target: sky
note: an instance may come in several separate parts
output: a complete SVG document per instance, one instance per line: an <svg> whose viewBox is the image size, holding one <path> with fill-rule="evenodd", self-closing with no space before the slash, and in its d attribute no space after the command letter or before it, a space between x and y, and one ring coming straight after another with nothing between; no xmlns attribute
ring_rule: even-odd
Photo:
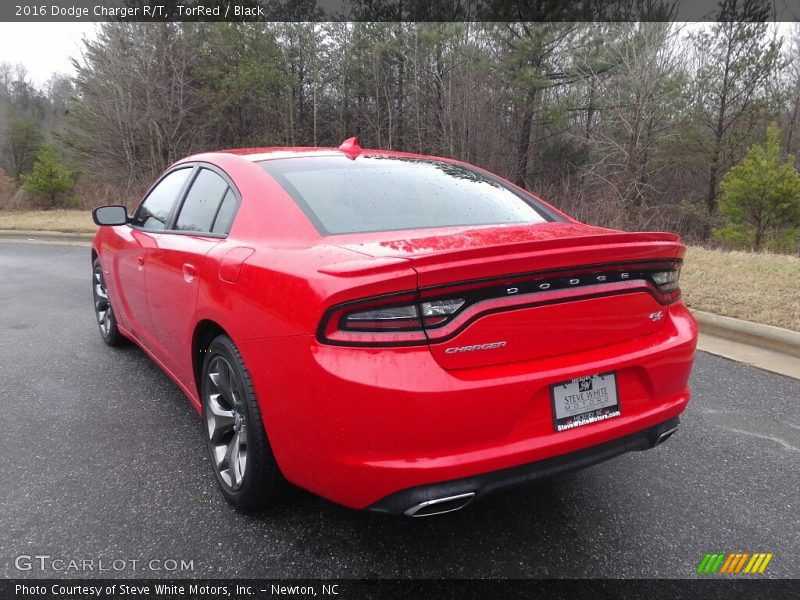
<svg viewBox="0 0 800 600"><path fill-rule="evenodd" d="M26 67L30 80L37 86L43 86L54 73L74 74L70 59L79 55L83 36L94 37L95 23L10 23L2 22L0 26L0 62L6 62L15 65L19 63Z"/></svg>

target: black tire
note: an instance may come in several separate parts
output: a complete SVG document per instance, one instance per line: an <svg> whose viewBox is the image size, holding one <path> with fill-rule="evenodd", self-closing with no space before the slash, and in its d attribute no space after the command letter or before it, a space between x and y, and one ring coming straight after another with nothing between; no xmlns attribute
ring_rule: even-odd
<svg viewBox="0 0 800 600"><path fill-rule="evenodd" d="M126 340L119 331L116 320L107 291L104 274L98 257L93 262L92 286L95 314L101 337L106 344L110 346L118 346L124 344Z"/></svg>
<svg viewBox="0 0 800 600"><path fill-rule="evenodd" d="M274 504L281 496L284 489L284 482L268 441L250 376L239 351L229 337L222 334L213 340L207 349L203 366L201 385L201 399L203 410L203 429L212 469L222 494L233 507L244 513L259 512ZM244 462L241 457L244 448Z"/></svg>

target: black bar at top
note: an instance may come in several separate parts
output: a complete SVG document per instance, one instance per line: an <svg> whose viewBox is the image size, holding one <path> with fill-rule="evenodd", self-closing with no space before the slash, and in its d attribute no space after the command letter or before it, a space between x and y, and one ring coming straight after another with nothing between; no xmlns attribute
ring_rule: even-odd
<svg viewBox="0 0 800 600"><path fill-rule="evenodd" d="M244 21L315 22L336 21L437 22L522 21L531 22L620 21L680 21L751 20L787 21L800 20L800 2L796 0L181 0L3 0L0 4L0 22L14 22L127 21L131 22L166 21Z"/></svg>

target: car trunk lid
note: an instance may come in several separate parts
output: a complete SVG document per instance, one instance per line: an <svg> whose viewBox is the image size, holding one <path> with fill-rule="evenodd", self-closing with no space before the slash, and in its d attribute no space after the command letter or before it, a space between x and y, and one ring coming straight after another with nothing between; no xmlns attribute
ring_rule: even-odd
<svg viewBox="0 0 800 600"><path fill-rule="evenodd" d="M447 323L427 328L432 356L446 369L474 368L586 351L652 333L664 324L664 307L649 278L654 270L667 269L683 256L684 249L674 233L627 233L573 223L550 223L527 226L473 228L387 234L376 240L347 240L342 246L379 259L404 258L417 273L421 301L464 300L464 305Z"/></svg>

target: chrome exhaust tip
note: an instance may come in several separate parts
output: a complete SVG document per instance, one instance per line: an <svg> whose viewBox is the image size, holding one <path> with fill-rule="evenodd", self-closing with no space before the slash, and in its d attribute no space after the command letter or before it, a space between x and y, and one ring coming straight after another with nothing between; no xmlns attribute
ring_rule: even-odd
<svg viewBox="0 0 800 600"><path fill-rule="evenodd" d="M678 426L677 425L661 433L658 437L655 442L654 447L660 445L672 436L677 430Z"/></svg>
<svg viewBox="0 0 800 600"><path fill-rule="evenodd" d="M475 496L475 492L471 492L462 494L429 500L416 504L404 511L405 516L418 517L423 517L443 514L459 510L468 504Z"/></svg>

